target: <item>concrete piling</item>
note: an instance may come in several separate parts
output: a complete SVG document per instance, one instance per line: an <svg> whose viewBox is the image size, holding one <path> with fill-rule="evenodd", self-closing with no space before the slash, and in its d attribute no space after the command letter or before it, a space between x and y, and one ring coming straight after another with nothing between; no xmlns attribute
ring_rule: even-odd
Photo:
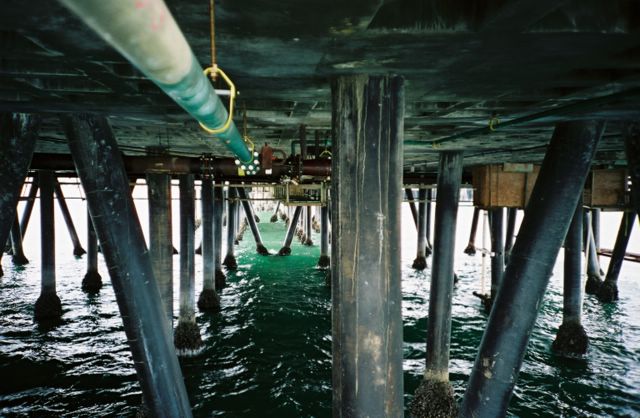
<svg viewBox="0 0 640 418"><path fill-rule="evenodd" d="M62 315L62 307L61 302L56 292L55 249L55 232L53 198L53 194L55 179L55 174L51 171L40 171L40 213L41 235L41 292L34 306L34 313L35 319L39 321L59 319Z"/></svg>
<svg viewBox="0 0 640 418"><path fill-rule="evenodd" d="M199 329L195 320L195 201L194 178L193 174L183 174L179 176L180 204L180 279L179 316L178 323L174 331L174 340L177 354L183 356L195 356L202 350L203 345Z"/></svg>
<svg viewBox="0 0 640 418"><path fill-rule="evenodd" d="M582 309L582 244L583 216L582 199L580 199L565 238L564 253L563 312L563 319L551 348L559 355L566 356L585 355L588 345L588 337L581 323Z"/></svg>
<svg viewBox="0 0 640 418"><path fill-rule="evenodd" d="M454 280L453 269L454 265L455 235L460 186L462 177L463 159L462 152L441 152L438 175L438 202L436 206L435 227L429 309L429 318L427 332L427 349L424 379L417 390L410 408L412 415L416 417L431 417L454 416L457 410L452 388L449 382L449 359L451 332L451 311Z"/></svg>
<svg viewBox="0 0 640 418"><path fill-rule="evenodd" d="M99 292L103 285L101 276L98 270L98 243L97 238L91 217L89 212L87 209L87 271L82 281L82 290L91 294Z"/></svg>
<svg viewBox="0 0 640 418"><path fill-rule="evenodd" d="M0 184L0 225L0 245L7 243L14 220L18 201L32 157L40 123L40 117L24 114L0 113L0 176L2 180ZM0 277L4 274L0 265Z"/></svg>
<svg viewBox="0 0 640 418"><path fill-rule="evenodd" d="M480 345L461 407L460 415L487 417L504 416L515 385L532 329L559 250L569 227L598 143L605 125L598 121L557 123L530 198L502 283L493 307Z"/></svg>
<svg viewBox="0 0 640 418"><path fill-rule="evenodd" d="M332 196L332 245L331 254L333 393L333 415L344 417L376 416L401 417L404 412L403 399L401 289L401 262L399 254L401 240L402 160L404 98L403 80L399 77L345 76L335 79L332 85L333 117Z"/></svg>
<svg viewBox="0 0 640 418"><path fill-rule="evenodd" d="M65 118L64 123L70 150L86 195L90 213L108 266L114 291L120 310L146 406L154 417L192 417L191 410L182 375L170 334L165 326L163 305L142 231L129 190L128 180L116 140L106 118L83 114Z"/></svg>

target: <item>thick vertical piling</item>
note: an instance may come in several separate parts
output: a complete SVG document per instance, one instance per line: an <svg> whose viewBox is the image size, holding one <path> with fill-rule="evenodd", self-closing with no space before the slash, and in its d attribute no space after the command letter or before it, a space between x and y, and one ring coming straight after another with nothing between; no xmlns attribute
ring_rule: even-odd
<svg viewBox="0 0 640 418"><path fill-rule="evenodd" d="M11 242L12 250L12 261L14 265L25 265L29 263L29 261L24 253L23 247L22 236L20 228L20 223L16 212L12 225L10 233Z"/></svg>
<svg viewBox="0 0 640 418"><path fill-rule="evenodd" d="M194 178L193 174L181 174L179 178L180 210L180 275L179 316L178 323L174 331L174 341L178 355L191 356L198 354L201 350L203 345L199 329L195 320L195 201Z"/></svg>
<svg viewBox="0 0 640 418"><path fill-rule="evenodd" d="M474 208L470 234L468 244L464 251L465 254L471 255L475 255L476 253L475 240L479 218L480 209L477 207Z"/></svg>
<svg viewBox="0 0 640 418"><path fill-rule="evenodd" d="M86 252L81 244L78 236L70 213L60 185L56 177L54 184L54 188L56 197L68 231L70 237L74 248L73 252L74 256L79 257L87 253Z"/></svg>
<svg viewBox="0 0 640 418"><path fill-rule="evenodd" d="M631 233L637 216L635 212L624 212L612 253L606 276L604 281L597 291L596 295L599 300L606 303L613 302L618 300L618 292L617 283Z"/></svg>
<svg viewBox="0 0 640 418"><path fill-rule="evenodd" d="M571 221L604 126L600 121L560 123L556 126L537 180L532 192L505 274L486 327L461 407L460 416L495 417L504 416L515 385L533 326L558 253Z"/></svg>
<svg viewBox="0 0 640 418"><path fill-rule="evenodd" d="M174 250L172 240L172 212L171 189L171 174L161 172L148 172L146 176L148 198L149 218L149 251L154 274L156 278L164 312L165 322L169 335L173 335L173 258Z"/></svg>
<svg viewBox="0 0 640 418"><path fill-rule="evenodd" d="M246 192L244 188L240 187L236 189L241 200L241 203L245 212L245 219L247 220L254 238L256 246L256 253L263 255L269 255L269 251L267 249L264 245L262 241L261 235L256 223L256 217L254 213Z"/></svg>
<svg viewBox="0 0 640 418"><path fill-rule="evenodd" d="M420 188L418 191L418 198L419 202L418 207L417 240L417 255L412 264L412 268L418 270L423 270L427 267L425 250L426 246L426 189Z"/></svg>
<svg viewBox="0 0 640 418"><path fill-rule="evenodd" d="M505 265L508 264L510 255L512 250L515 236L515 228L517 217L518 208L507 208L507 224L505 237L504 250L504 257Z"/></svg>
<svg viewBox="0 0 640 418"><path fill-rule="evenodd" d="M303 206L296 206L287 230L283 244L281 248L278 253L278 255L282 256L291 255L291 246L302 211Z"/></svg>
<svg viewBox="0 0 640 418"><path fill-rule="evenodd" d="M590 212L591 212L591 222L592 234L594 239L594 243L596 248L596 253L600 252L600 222L601 208L592 208Z"/></svg>
<svg viewBox="0 0 640 418"><path fill-rule="evenodd" d="M582 261L583 217L582 199L580 198L565 239L564 252L563 305L563 318L556 337L552 345L553 350L560 355L572 356L585 354L588 346L588 337L581 323L582 305Z"/></svg>
<svg viewBox="0 0 640 418"><path fill-rule="evenodd" d="M305 227L305 238L303 242L303 245L308 246L313 246L312 233L312 215L311 206L307 206L306 208Z"/></svg>
<svg viewBox="0 0 640 418"><path fill-rule="evenodd" d="M329 230L328 225L328 206L322 206L321 209L321 233L320 231L321 238L320 253L320 257L317 264L319 268L326 268L330 267L330 261L328 243Z"/></svg>
<svg viewBox="0 0 640 418"><path fill-rule="evenodd" d="M116 298L121 312L125 330L132 352L133 360L141 386L145 404L150 410L154 417L192 417L191 411L182 375L171 338L163 319L165 314L142 231L135 209L121 155L112 131L106 118L89 115L81 115L65 119L65 127L72 156L87 197L88 205L110 274Z"/></svg>
<svg viewBox="0 0 640 418"><path fill-rule="evenodd" d="M0 245L3 246L7 243L13 223L20 194L31 160L35 146L40 121L40 117L23 114L0 113L0 179L0 197ZM0 277L4 274L0 265Z"/></svg>
<svg viewBox="0 0 640 418"><path fill-rule="evenodd" d="M209 177L202 178L201 197L202 223L202 258L203 266L202 270L203 276L203 289L199 296L197 304L200 311L217 311L220 306L219 298L215 288L215 270L214 247L213 201L213 180Z"/></svg>
<svg viewBox="0 0 640 418"><path fill-rule="evenodd" d="M213 215L214 231L214 256L215 278L215 289L220 290L226 286L226 276L222 270L222 246L223 224L224 198L224 193L222 185L217 186L219 187L214 187Z"/></svg>
<svg viewBox="0 0 640 418"><path fill-rule="evenodd" d="M101 289L103 284L101 276L98 270L98 246L97 237L89 211L87 209L87 271L82 281L82 290L88 293L97 293Z"/></svg>
<svg viewBox="0 0 640 418"><path fill-rule="evenodd" d="M236 205L237 207L235 189L230 186L228 190L227 209L227 252L223 262L223 265L228 268L226 269L233 270L237 269L237 262L234 253L234 247L235 243L237 214Z"/></svg>
<svg viewBox="0 0 640 418"><path fill-rule="evenodd" d="M44 320L53 320L62 317L62 309L61 302L56 292L55 251L55 232L53 198L55 175L52 171L40 171L40 213L41 235L41 292L38 299L35 303L34 312L35 319L39 321Z"/></svg>
<svg viewBox="0 0 640 418"><path fill-rule="evenodd" d="M586 245L587 269L587 278L585 286L585 293L590 294L596 294L603 283L600 265L596 247L595 239L591 217L592 211L585 210L583 216L583 229L587 232L583 233L583 237L587 237L588 240Z"/></svg>
<svg viewBox="0 0 640 418"><path fill-rule="evenodd" d="M355 417L376 416L399 417L404 415L403 400L401 289L401 262L400 251L401 235L402 163L404 96L403 81L401 77L346 76L335 79L332 86L333 155L332 160L332 284L333 415L337 417Z"/></svg>
<svg viewBox="0 0 640 418"><path fill-rule="evenodd" d="M426 368L423 382L416 391L411 410L414 417L438 417L455 415L457 408L449 380L449 359L451 332L451 312L454 278L453 269L454 265L455 235L460 186L462 177L463 159L462 152L441 152L438 175L438 203L436 207L435 226L429 308L429 318L427 332Z"/></svg>

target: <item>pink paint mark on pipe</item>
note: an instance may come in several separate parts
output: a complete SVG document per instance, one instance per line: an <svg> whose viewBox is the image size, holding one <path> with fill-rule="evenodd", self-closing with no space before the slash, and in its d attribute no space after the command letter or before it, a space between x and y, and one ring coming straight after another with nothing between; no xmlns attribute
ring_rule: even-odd
<svg viewBox="0 0 640 418"><path fill-rule="evenodd" d="M154 32L157 31L163 27L166 20L166 14L165 10L161 10L160 13L155 16L153 21L151 27Z"/></svg>
<svg viewBox="0 0 640 418"><path fill-rule="evenodd" d="M141 9L146 7L150 4L150 0L136 0L135 3L135 8L137 9Z"/></svg>

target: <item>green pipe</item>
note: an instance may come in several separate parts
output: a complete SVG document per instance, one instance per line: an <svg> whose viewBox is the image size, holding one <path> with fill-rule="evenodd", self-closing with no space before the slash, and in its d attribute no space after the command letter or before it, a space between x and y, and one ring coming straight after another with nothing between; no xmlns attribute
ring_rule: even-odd
<svg viewBox="0 0 640 418"><path fill-rule="evenodd" d="M103 39L117 50L195 119L211 129L222 127L228 119L228 113L203 71L185 38L163 0L147 0L143 2L134 2L127 0L60 0L60 2L76 14ZM230 127L224 132L216 135L239 160L247 163L253 160L253 155L246 145L235 125L232 121Z"/></svg>

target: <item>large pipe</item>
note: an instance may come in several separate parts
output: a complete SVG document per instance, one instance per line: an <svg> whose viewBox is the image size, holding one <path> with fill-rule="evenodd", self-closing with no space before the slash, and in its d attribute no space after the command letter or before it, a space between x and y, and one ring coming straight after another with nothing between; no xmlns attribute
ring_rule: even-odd
<svg viewBox="0 0 640 418"><path fill-rule="evenodd" d="M176 102L180 106L200 123L212 129L217 129L225 125L229 115L202 69L174 18L163 0L147 0L143 2L135 2L128 0L60 0L60 2L76 14L101 37L118 51ZM232 121L227 130L216 135L242 162L252 161L253 157Z"/></svg>

